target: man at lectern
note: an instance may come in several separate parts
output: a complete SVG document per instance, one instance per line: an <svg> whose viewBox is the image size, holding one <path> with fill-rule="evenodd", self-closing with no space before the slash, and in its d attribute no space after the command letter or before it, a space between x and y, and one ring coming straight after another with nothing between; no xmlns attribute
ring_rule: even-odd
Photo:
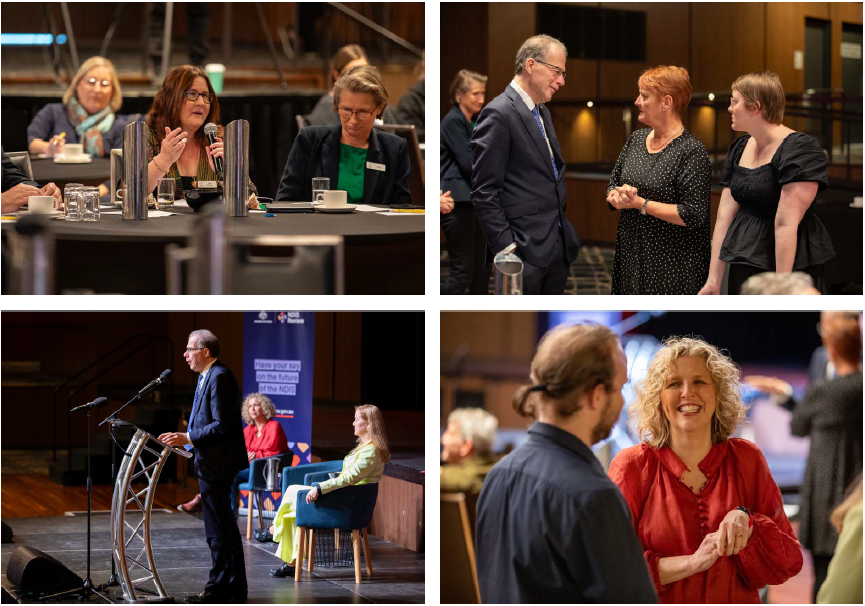
<svg viewBox="0 0 865 606"><path fill-rule="evenodd" d="M213 566L204 590L185 599L186 603L221 603L246 602L247 581L240 533L230 505L230 498L232 482L237 473L249 465L243 437L239 387L231 371L218 360L219 346L216 336L208 330L197 330L190 333L184 357L192 370L199 375L187 433L168 432L160 435L159 439L170 446L181 447L194 451L194 460L202 497L207 542L211 550Z"/></svg>

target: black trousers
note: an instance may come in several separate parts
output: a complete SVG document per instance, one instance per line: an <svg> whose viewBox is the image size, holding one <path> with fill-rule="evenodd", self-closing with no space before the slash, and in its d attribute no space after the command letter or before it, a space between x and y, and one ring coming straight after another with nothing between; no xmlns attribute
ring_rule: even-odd
<svg viewBox="0 0 865 606"><path fill-rule="evenodd" d="M187 40L190 64L203 68L208 59L210 47L210 3L188 2L184 3L187 13ZM161 64L162 58L166 3L154 2L152 6L148 44L148 50L152 63L157 67ZM176 10L180 3L175 3L174 19L176 20Z"/></svg>
<svg viewBox="0 0 865 606"><path fill-rule="evenodd" d="M817 555L812 552L812 556L814 567L814 573L815 577L812 595L812 603L817 604L817 595L828 574L828 567L832 557L831 555Z"/></svg>
<svg viewBox="0 0 865 606"><path fill-rule="evenodd" d="M767 270L752 266L738 263L732 263L728 265L729 269L728 280L728 294L732 295L736 295L740 294L742 286L747 279L755 275L766 272ZM827 294L827 289L823 273L824 265L816 265L797 270L806 273L811 276L815 287L822 294Z"/></svg>
<svg viewBox="0 0 865 606"><path fill-rule="evenodd" d="M441 288L441 294L464 294L468 288L469 294L487 294L489 290L489 280L491 265L487 263L486 242L481 227L470 202L456 202L453 210L448 214L440 215L441 226L446 237L450 266L450 273Z"/></svg>
<svg viewBox="0 0 865 606"><path fill-rule="evenodd" d="M523 259L524 266L523 273L523 294L563 294L566 286L570 270L570 263L566 260L563 234L561 227L556 231L557 237L557 250L549 266L544 268L532 265Z"/></svg>
<svg viewBox="0 0 865 606"><path fill-rule="evenodd" d="M199 478L199 484L201 493L207 542L212 554L212 567L205 590L219 594L247 594L247 583L241 535L231 507L230 500L233 478L209 482Z"/></svg>

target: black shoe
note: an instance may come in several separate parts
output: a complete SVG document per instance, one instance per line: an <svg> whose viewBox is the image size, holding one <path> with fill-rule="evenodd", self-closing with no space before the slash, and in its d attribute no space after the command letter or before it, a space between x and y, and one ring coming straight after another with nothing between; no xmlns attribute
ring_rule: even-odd
<svg viewBox="0 0 865 606"><path fill-rule="evenodd" d="M274 543L274 538L269 529L258 529L260 530L255 530L253 534L255 539L260 542L265 543L269 542Z"/></svg>
<svg viewBox="0 0 865 606"><path fill-rule="evenodd" d="M295 574L295 567L291 566L287 563L283 563L281 567L277 569L271 569L270 573L272 577L283 578L293 578Z"/></svg>

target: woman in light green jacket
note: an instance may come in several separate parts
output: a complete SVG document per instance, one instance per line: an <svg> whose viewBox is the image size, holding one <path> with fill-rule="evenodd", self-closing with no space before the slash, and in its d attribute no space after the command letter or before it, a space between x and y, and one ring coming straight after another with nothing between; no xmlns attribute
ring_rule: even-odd
<svg viewBox="0 0 865 606"><path fill-rule="evenodd" d="M827 576L818 593L817 603L840 603L861 604L863 600L863 484L861 474L847 497L833 512L830 519L840 534L832 560L829 564Z"/></svg>
<svg viewBox="0 0 865 606"><path fill-rule="evenodd" d="M279 546L277 553L284 563L280 568L271 570L271 576L293 578L298 546L296 534L296 499L298 491L310 489L306 497L306 503L316 501L321 495L346 486L376 483L382 477L385 463L390 459L381 411L374 405L357 406L353 423L354 435L358 437L358 446L352 450L344 460L342 471L338 477L321 483L314 489L308 486L293 485L288 487L276 515L275 522L270 531Z"/></svg>

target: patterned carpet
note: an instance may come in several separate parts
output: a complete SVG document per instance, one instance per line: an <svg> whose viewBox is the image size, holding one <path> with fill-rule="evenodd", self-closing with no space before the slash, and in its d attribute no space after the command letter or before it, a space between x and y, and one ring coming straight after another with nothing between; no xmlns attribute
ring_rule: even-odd
<svg viewBox="0 0 865 606"><path fill-rule="evenodd" d="M611 295L612 274L614 251L614 246L584 245L581 250L576 260L572 263L564 294L581 295ZM450 272L448 253L444 243L441 248L440 261L440 285L444 283ZM494 295L494 277L491 275L488 293Z"/></svg>

